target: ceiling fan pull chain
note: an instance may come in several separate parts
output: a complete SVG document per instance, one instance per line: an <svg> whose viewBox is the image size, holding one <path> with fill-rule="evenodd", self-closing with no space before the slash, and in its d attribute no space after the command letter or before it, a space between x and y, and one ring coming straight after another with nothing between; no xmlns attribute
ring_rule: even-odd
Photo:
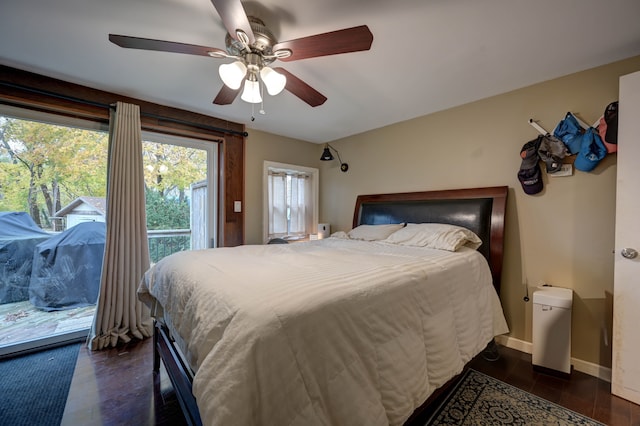
<svg viewBox="0 0 640 426"><path fill-rule="evenodd" d="M261 108L259 111L259 112L261 115L265 115L266 113L264 109L264 98L265 100L264 93L264 86L265 86L261 80L260 83L261 99L262 99L261 104ZM262 79L258 79L260 80Z"/></svg>

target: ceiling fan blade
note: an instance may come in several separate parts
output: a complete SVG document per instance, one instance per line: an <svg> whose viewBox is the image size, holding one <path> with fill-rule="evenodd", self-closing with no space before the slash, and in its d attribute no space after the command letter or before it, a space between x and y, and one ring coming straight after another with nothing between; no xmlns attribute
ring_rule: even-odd
<svg viewBox="0 0 640 426"><path fill-rule="evenodd" d="M120 35L113 34L109 34L109 40L115 44L124 48L129 48L147 50L168 52L181 53L195 55L221 57L225 57L229 56L227 52L217 48L167 41L143 38Z"/></svg>
<svg viewBox="0 0 640 426"><path fill-rule="evenodd" d="M219 105L227 105L232 103L235 99L240 91L240 89L234 90L223 84L221 89L212 103Z"/></svg>
<svg viewBox="0 0 640 426"><path fill-rule="evenodd" d="M292 53L290 57L280 58L284 62L316 57L368 50L370 49L373 39L373 35L366 25L329 32L278 43L273 48L274 52L284 49L290 50Z"/></svg>
<svg viewBox="0 0 640 426"><path fill-rule="evenodd" d="M286 76L286 84L285 89L313 107L315 107L323 104L327 99L326 97L297 77L284 69L280 67L275 67L274 70Z"/></svg>
<svg viewBox="0 0 640 426"><path fill-rule="evenodd" d="M255 38L245 11L240 1L241 0L211 0L225 27L232 38L237 40L237 30L241 30L249 37L249 44L255 43Z"/></svg>

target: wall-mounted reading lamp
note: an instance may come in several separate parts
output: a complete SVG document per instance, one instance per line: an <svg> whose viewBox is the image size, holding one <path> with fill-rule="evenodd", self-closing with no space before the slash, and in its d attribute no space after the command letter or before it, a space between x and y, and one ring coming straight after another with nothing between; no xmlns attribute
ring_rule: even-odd
<svg viewBox="0 0 640 426"><path fill-rule="evenodd" d="M332 155L330 150L333 150L336 154L340 163L340 168L342 172L347 172L348 168L349 167L347 163L343 163L340 158L339 153L336 149L327 143L325 146L321 157L320 160L325 161L330 161L334 159L333 155Z"/></svg>

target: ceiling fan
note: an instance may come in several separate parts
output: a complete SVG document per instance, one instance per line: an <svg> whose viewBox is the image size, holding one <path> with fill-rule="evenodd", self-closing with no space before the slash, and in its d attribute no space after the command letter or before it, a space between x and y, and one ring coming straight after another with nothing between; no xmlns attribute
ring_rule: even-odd
<svg viewBox="0 0 640 426"><path fill-rule="evenodd" d="M277 41L271 32L260 19L247 15L240 0L211 0L228 32L225 38L225 49L175 42L113 34L109 34L109 40L119 46L129 48L180 53L213 57L236 59L232 64L222 64L218 69L224 84L214 100L213 104L224 105L231 104L243 88L241 99L250 103L262 103L261 82L271 96L285 89L313 107L322 105L327 98L302 80L281 67L271 68L270 64L277 60L285 62L338 54L369 50L374 37L366 25L349 28L281 42Z"/></svg>

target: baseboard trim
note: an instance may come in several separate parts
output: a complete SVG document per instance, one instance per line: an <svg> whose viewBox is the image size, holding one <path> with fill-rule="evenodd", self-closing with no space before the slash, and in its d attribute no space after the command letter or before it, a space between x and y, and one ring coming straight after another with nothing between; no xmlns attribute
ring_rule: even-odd
<svg viewBox="0 0 640 426"><path fill-rule="evenodd" d="M532 343L528 342L508 336L500 335L495 338L496 342L502 345L528 354L532 354Z"/></svg>
<svg viewBox="0 0 640 426"><path fill-rule="evenodd" d="M611 383L612 372L611 368L606 367L579 359L571 357L571 360L574 370L582 372L598 378ZM532 354L532 344L528 342L508 336L501 335L496 337L496 342L502 345L528 354Z"/></svg>

